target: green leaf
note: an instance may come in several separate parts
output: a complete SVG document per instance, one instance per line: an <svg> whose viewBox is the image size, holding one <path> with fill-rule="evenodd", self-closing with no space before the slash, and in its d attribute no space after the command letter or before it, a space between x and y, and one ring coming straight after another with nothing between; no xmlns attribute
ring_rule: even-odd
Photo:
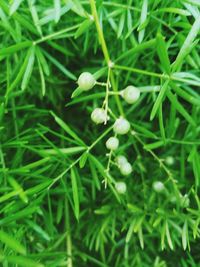
<svg viewBox="0 0 200 267"><path fill-rule="evenodd" d="M188 241L188 225L187 220L185 220L184 225L182 231L182 245L184 250L186 250Z"/></svg>
<svg viewBox="0 0 200 267"><path fill-rule="evenodd" d="M177 71L177 70L182 63L184 58L188 54L192 47L194 41L200 30L200 15L195 21L193 25L182 46L176 58L176 59L173 64L173 72Z"/></svg>
<svg viewBox="0 0 200 267"><path fill-rule="evenodd" d="M79 164L80 168L83 168L85 165L88 158L88 153L89 155L88 151L87 151L83 153L80 159Z"/></svg>
<svg viewBox="0 0 200 267"><path fill-rule="evenodd" d="M14 189L17 191L19 191L19 196L24 203L28 203L28 196L27 198L26 194L23 189L15 179L11 177L10 178L9 176L8 181L13 188Z"/></svg>
<svg viewBox="0 0 200 267"><path fill-rule="evenodd" d="M20 5L23 1L24 0L13 0L11 5L10 8L9 13L11 17L15 12L16 12Z"/></svg>
<svg viewBox="0 0 200 267"><path fill-rule="evenodd" d="M69 78L76 81L77 80L76 76L69 71L69 70L53 57L48 53L44 51L43 52L45 55L52 63L54 65L65 75Z"/></svg>
<svg viewBox="0 0 200 267"><path fill-rule="evenodd" d="M53 116L55 120L61 128L71 136L75 140L80 144L84 146L85 146L85 144L77 135L72 129L71 131L71 128L61 119L53 112L52 111L50 112L52 116Z"/></svg>
<svg viewBox="0 0 200 267"><path fill-rule="evenodd" d="M15 251L19 253L24 255L26 254L26 250L24 246L17 240L13 237L9 235L5 232L1 230L0 231L0 241Z"/></svg>
<svg viewBox="0 0 200 267"><path fill-rule="evenodd" d="M162 102L168 89L169 81L170 80L166 80L162 86L159 93L157 98L153 106L150 116L150 120L153 120L160 106L160 105Z"/></svg>
<svg viewBox="0 0 200 267"><path fill-rule="evenodd" d="M165 71L165 72L169 74L170 72L171 67L170 66L170 61L168 56L167 47L163 37L161 33L158 33L156 39L157 43L155 44L157 44L156 48L157 46L157 51L161 64Z"/></svg>
<svg viewBox="0 0 200 267"><path fill-rule="evenodd" d="M168 223L166 220L166 235L169 246L172 251L174 249L173 244L171 238L171 237L169 229Z"/></svg>
<svg viewBox="0 0 200 267"><path fill-rule="evenodd" d="M39 73L40 73L41 85L42 96L45 96L46 90L46 86L45 79L41 64L38 58L37 57L38 61Z"/></svg>
<svg viewBox="0 0 200 267"><path fill-rule="evenodd" d="M30 47L33 45L32 41L25 41L11 46L10 47L2 48L0 50L0 56L6 56L17 52L20 51L25 48Z"/></svg>
<svg viewBox="0 0 200 267"><path fill-rule="evenodd" d="M12 264L19 265L17 266L28 267L26 266L33 267L44 267L44 265L33 260L27 257L19 256L5 256L0 254L0 261L5 260L9 263Z"/></svg>
<svg viewBox="0 0 200 267"><path fill-rule="evenodd" d="M58 23L59 19L60 21L61 13L61 5L60 0L54 0L54 5L55 17L54 21L55 19L55 23Z"/></svg>
<svg viewBox="0 0 200 267"><path fill-rule="evenodd" d="M124 28L125 20L125 13L124 11L121 15L118 28L117 33L117 38L120 38L122 34Z"/></svg>
<svg viewBox="0 0 200 267"><path fill-rule="evenodd" d="M88 30L93 23L93 20L89 19L87 19L83 21L77 30L74 36L76 40L79 36L80 36L86 31Z"/></svg>
<svg viewBox="0 0 200 267"><path fill-rule="evenodd" d="M143 0L143 2L141 12L140 23L138 28L139 32L138 38L138 42L141 43L143 40L145 32L145 28L141 26L145 24L146 27L146 24L147 18L148 4L148 0Z"/></svg>
<svg viewBox="0 0 200 267"><path fill-rule="evenodd" d="M77 176L77 171L75 171L75 168L71 168L71 175L72 191L73 195L74 207L75 216L78 221L79 219L79 214L80 210L79 205L79 195L78 191Z"/></svg>
<svg viewBox="0 0 200 267"><path fill-rule="evenodd" d="M29 6L33 21L35 26L37 30L40 35L41 37L42 35L42 29L39 23L39 19L38 15L37 10L34 4L34 0L29 0Z"/></svg>
<svg viewBox="0 0 200 267"><path fill-rule="evenodd" d="M177 99L176 96L172 95L174 94L172 93L169 91L168 90L167 96L171 102L172 102L179 113L193 126L196 126L196 124L194 120L188 113L183 106Z"/></svg>
<svg viewBox="0 0 200 267"><path fill-rule="evenodd" d="M35 58L35 47L31 47L28 52L28 60L26 68L22 81L21 86L22 90L25 90L27 86L30 79L34 64Z"/></svg>
<svg viewBox="0 0 200 267"><path fill-rule="evenodd" d="M144 241L142 227L140 227L138 231L138 236L141 248L144 249Z"/></svg>

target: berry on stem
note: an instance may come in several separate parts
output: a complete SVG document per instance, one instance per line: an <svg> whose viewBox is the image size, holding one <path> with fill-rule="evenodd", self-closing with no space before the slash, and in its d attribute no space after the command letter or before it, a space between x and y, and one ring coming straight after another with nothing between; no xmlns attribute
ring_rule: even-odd
<svg viewBox="0 0 200 267"><path fill-rule="evenodd" d="M106 142L106 145L107 149L112 150L116 150L117 149L119 145L119 141L118 138L114 137L110 137Z"/></svg>
<svg viewBox="0 0 200 267"><path fill-rule="evenodd" d="M127 162L123 164L119 167L120 169L120 171L122 175L126 176L130 175L132 171L132 167L130 163L128 162Z"/></svg>
<svg viewBox="0 0 200 267"><path fill-rule="evenodd" d="M165 162L168 166L172 166L174 163L175 162L174 157L170 156L167 156L165 160Z"/></svg>
<svg viewBox="0 0 200 267"><path fill-rule="evenodd" d="M113 126L113 129L116 134L123 135L127 133L128 133L128 132L130 129L130 124L125 118L119 117L121 118L118 118L115 122Z"/></svg>
<svg viewBox="0 0 200 267"><path fill-rule="evenodd" d="M127 189L127 187L125 183L123 182L116 182L115 187L116 191L120 194L125 194Z"/></svg>
<svg viewBox="0 0 200 267"><path fill-rule="evenodd" d="M160 181L155 181L152 186L153 186L154 191L158 193L159 193L163 192L165 188L164 184Z"/></svg>
<svg viewBox="0 0 200 267"><path fill-rule="evenodd" d="M128 104L132 104L136 102L139 99L140 95L140 90L137 88L131 85L127 87L124 90L122 95L125 100Z"/></svg>
<svg viewBox="0 0 200 267"><path fill-rule="evenodd" d="M91 73L87 72L83 72L79 77L78 80L78 84L81 89L85 91L87 91L93 88L96 82L95 78L94 77Z"/></svg>
<svg viewBox="0 0 200 267"><path fill-rule="evenodd" d="M120 155L116 157L116 160L117 164L119 167L124 164L128 162L125 156L121 155Z"/></svg>
<svg viewBox="0 0 200 267"><path fill-rule="evenodd" d="M95 108L92 113L91 116L92 121L97 124L101 124L105 122L108 118L107 117L106 111L102 108Z"/></svg>

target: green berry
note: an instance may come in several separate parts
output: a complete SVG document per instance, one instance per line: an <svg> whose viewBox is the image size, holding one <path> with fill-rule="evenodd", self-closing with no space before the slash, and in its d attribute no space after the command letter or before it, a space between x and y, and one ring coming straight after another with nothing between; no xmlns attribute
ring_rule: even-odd
<svg viewBox="0 0 200 267"><path fill-rule="evenodd" d="M125 183L123 182L117 182L115 185L115 187L116 191L120 194L125 194L127 189L127 187Z"/></svg>
<svg viewBox="0 0 200 267"><path fill-rule="evenodd" d="M117 164L119 167L124 164L128 162L125 156L121 155L120 155L116 157L116 160Z"/></svg>
<svg viewBox="0 0 200 267"><path fill-rule="evenodd" d="M100 124L105 122L107 118L107 116L106 111L102 108L95 108L92 113L91 116L92 121L97 124Z"/></svg>
<svg viewBox="0 0 200 267"><path fill-rule="evenodd" d="M153 184L153 188L155 192L159 193L163 192L165 188L164 184L160 181L155 181Z"/></svg>
<svg viewBox="0 0 200 267"><path fill-rule="evenodd" d="M113 129L116 134L123 135L127 133L128 133L128 132L130 129L130 124L126 119L121 117L122 118L118 118L115 122L113 128Z"/></svg>
<svg viewBox="0 0 200 267"><path fill-rule="evenodd" d="M95 84L96 81L94 77L91 73L87 72L83 72L79 77L78 80L78 84L81 89L85 91L87 91L93 88Z"/></svg>
<svg viewBox="0 0 200 267"><path fill-rule="evenodd" d="M126 176L130 175L132 171L132 167L130 163L128 162L125 163L120 166L120 171L122 175Z"/></svg>
<svg viewBox="0 0 200 267"><path fill-rule="evenodd" d="M110 137L106 142L106 147L110 150L116 150L117 149L119 145L119 141L118 138L114 137Z"/></svg>
<svg viewBox="0 0 200 267"><path fill-rule="evenodd" d="M123 92L123 97L128 104L132 104L136 102L139 99L140 95L140 90L137 88L133 86L129 86L125 88Z"/></svg>
<svg viewBox="0 0 200 267"><path fill-rule="evenodd" d="M166 164L170 166L174 164L174 158L171 156L167 156L165 160Z"/></svg>

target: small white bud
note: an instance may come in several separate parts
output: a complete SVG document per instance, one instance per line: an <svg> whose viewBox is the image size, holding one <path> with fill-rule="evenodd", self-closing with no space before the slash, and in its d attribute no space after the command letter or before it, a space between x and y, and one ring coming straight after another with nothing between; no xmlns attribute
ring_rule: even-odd
<svg viewBox="0 0 200 267"><path fill-rule="evenodd" d="M160 181L156 181L153 183L153 187L154 191L156 191L157 193L161 193L160 192L164 191L165 187L163 183Z"/></svg>
<svg viewBox="0 0 200 267"><path fill-rule="evenodd" d="M116 150L117 149L119 145L119 141L118 138L114 137L110 137L106 142L106 145L107 149L112 150Z"/></svg>
<svg viewBox="0 0 200 267"><path fill-rule="evenodd" d="M78 80L78 84L81 89L85 91L87 91L93 88L96 82L95 78L94 77L91 73L87 72L83 72L79 77Z"/></svg>
<svg viewBox="0 0 200 267"><path fill-rule="evenodd" d="M91 116L92 121L97 124L100 124L105 122L107 118L107 116L106 111L102 108L95 108L92 113Z"/></svg>
<svg viewBox="0 0 200 267"><path fill-rule="evenodd" d="M125 194L127 189L127 187L125 183L123 182L116 182L115 187L116 191L120 194Z"/></svg>
<svg viewBox="0 0 200 267"><path fill-rule="evenodd" d="M118 134L122 135L128 133L128 132L130 129L130 123L124 118L121 117L117 119L114 124L113 129L116 134Z"/></svg>
<svg viewBox="0 0 200 267"><path fill-rule="evenodd" d="M132 170L132 167L130 163L128 162L125 163L120 166L120 171L122 175L127 176L130 174L131 174Z"/></svg>
<svg viewBox="0 0 200 267"><path fill-rule="evenodd" d="M170 156L167 156L165 160L166 164L170 166L174 164L174 157Z"/></svg>
<svg viewBox="0 0 200 267"><path fill-rule="evenodd" d="M125 156L121 155L120 155L116 157L116 160L117 164L119 167L124 164L128 162Z"/></svg>
<svg viewBox="0 0 200 267"><path fill-rule="evenodd" d="M128 104L132 104L136 102L139 99L140 95L140 90L137 88L131 85L131 86L126 87L123 92L123 97Z"/></svg>

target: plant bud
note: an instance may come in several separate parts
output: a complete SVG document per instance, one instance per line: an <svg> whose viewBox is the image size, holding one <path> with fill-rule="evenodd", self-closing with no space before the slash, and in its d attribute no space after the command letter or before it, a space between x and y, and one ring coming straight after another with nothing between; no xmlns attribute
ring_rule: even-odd
<svg viewBox="0 0 200 267"><path fill-rule="evenodd" d="M130 129L130 123L125 119L121 117L117 119L114 124L113 129L116 134L123 135L127 133L128 133L128 132Z"/></svg>
<svg viewBox="0 0 200 267"><path fill-rule="evenodd" d="M127 176L130 174L131 174L132 170L132 167L130 163L128 162L125 163L120 166L120 171L122 175Z"/></svg>
<svg viewBox="0 0 200 267"><path fill-rule="evenodd" d="M119 141L118 138L114 137L110 137L106 142L106 145L107 149L112 150L116 150L117 149L119 145Z"/></svg>
<svg viewBox="0 0 200 267"><path fill-rule="evenodd" d="M125 194L127 189L127 187L125 183L123 182L117 182L115 185L115 187L116 191L120 194Z"/></svg>
<svg viewBox="0 0 200 267"><path fill-rule="evenodd" d="M123 92L123 97L125 101L129 104L133 104L134 103L139 99L140 95L140 90L137 88L133 86L129 86L125 88Z"/></svg>
<svg viewBox="0 0 200 267"><path fill-rule="evenodd" d="M97 124L100 124L105 122L107 118L107 116L106 111L102 108L95 108L92 113L91 116L92 121Z"/></svg>
<svg viewBox="0 0 200 267"><path fill-rule="evenodd" d="M78 80L78 84L81 89L85 91L87 91L93 88L95 84L95 82L96 82L94 77L91 73L87 72L83 72L79 77Z"/></svg>

